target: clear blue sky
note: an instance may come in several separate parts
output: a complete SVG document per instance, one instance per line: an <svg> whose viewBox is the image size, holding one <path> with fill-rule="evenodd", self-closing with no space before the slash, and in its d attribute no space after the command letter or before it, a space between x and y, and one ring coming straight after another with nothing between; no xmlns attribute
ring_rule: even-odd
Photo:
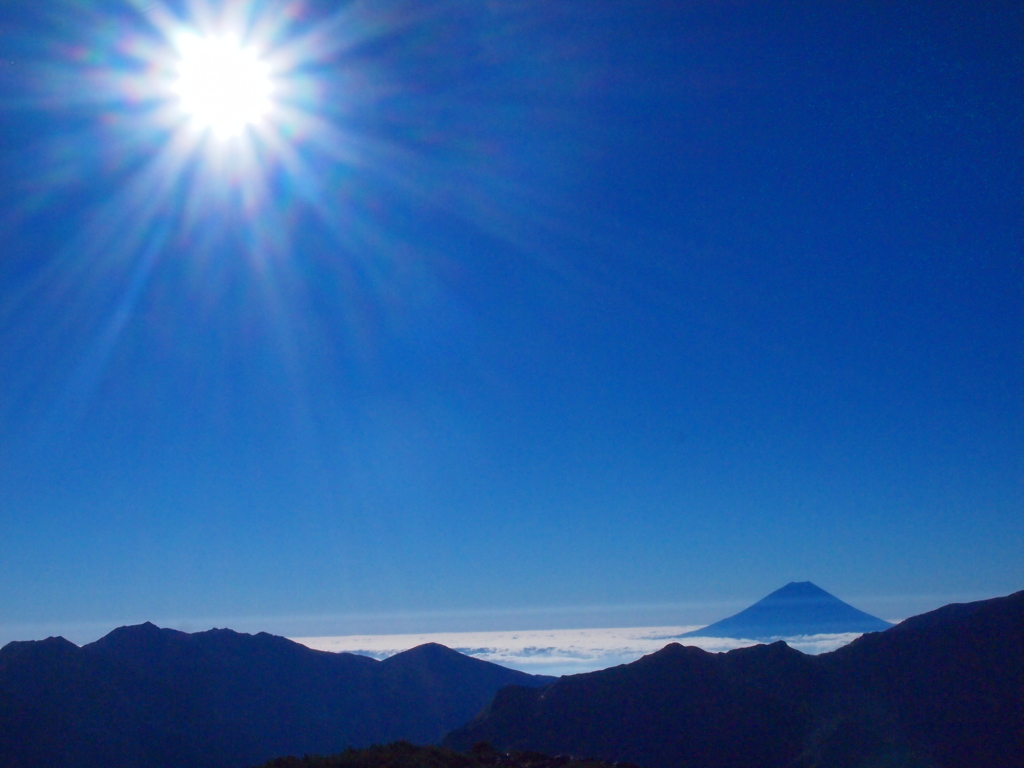
<svg viewBox="0 0 1024 768"><path fill-rule="evenodd" d="M3 3L0 22L0 642L57 633L87 641L120 624L147 621L202 630L213 624L297 634L711 622L793 580L808 580L886 619L1024 588L1024 7L1018 2L681 2L544 0L249 3L251 37L277 66L279 109L251 139L189 148L161 85L171 63L168 20L205 30L224 16L219 5L36 0Z"/></svg>

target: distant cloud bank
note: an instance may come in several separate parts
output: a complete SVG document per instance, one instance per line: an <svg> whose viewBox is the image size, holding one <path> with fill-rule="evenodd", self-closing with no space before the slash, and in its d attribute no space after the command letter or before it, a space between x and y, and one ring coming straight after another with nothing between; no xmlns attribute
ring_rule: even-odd
<svg viewBox="0 0 1024 768"><path fill-rule="evenodd" d="M679 635L698 629L697 626L472 632L387 635L364 635L290 638L313 649L335 652L349 652L381 659L425 643L439 643L473 657L534 674L562 675L588 672L634 661L673 642L699 647L710 652L720 652L756 644L753 640L691 637L680 640ZM789 645L805 653L816 654L834 650L859 637L858 633L783 638Z"/></svg>

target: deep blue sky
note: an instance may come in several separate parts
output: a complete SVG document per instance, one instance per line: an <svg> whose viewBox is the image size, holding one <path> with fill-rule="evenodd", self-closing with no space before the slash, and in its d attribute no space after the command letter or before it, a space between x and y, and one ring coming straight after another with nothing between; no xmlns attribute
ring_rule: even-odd
<svg viewBox="0 0 1024 768"><path fill-rule="evenodd" d="M175 138L140 70L167 49L143 14L126 5L47 0L0 8L0 642L59 633L82 642L127 622L312 634L712 622L792 580L809 580L886 619L1024 588L1024 7L1018 2L475 2L291 3L271 42L281 50L300 36L290 99L307 123L280 126L261 167L227 168L212 147L171 165L154 162Z"/></svg>

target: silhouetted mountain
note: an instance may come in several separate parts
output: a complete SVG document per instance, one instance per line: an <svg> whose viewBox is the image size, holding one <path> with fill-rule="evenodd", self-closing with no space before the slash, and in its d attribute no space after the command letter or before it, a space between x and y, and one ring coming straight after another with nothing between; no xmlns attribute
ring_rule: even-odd
<svg viewBox="0 0 1024 768"><path fill-rule="evenodd" d="M888 629L892 624L861 611L842 601L810 582L791 582L741 612L696 631L683 634L677 637L718 637L742 639L765 639L806 635L873 632Z"/></svg>
<svg viewBox="0 0 1024 768"><path fill-rule="evenodd" d="M506 684L537 685L552 681L470 658L439 645L422 646L382 661L351 654L315 651L286 639L262 633L253 636L222 629L190 634L146 624L118 629L81 649L61 638L11 643L0 650L0 767L15 768L46 765L78 768L136 766L229 768L264 762L278 755L338 752L348 747L403 740L431 744L473 716Z"/></svg>
<svg viewBox="0 0 1024 768"><path fill-rule="evenodd" d="M376 746L360 750L351 749L337 755L322 757L282 757L268 763L262 768L488 768L492 766L499 768L639 768L625 763L612 763L589 759L576 759L564 756L550 756L534 752L498 752L485 743L476 745L466 754L432 746L416 746L403 742L388 745Z"/></svg>
<svg viewBox="0 0 1024 768"><path fill-rule="evenodd" d="M1008 597L946 608L908 620L887 631L865 635L833 653L807 657L780 642L717 654L673 644L636 662L593 673L564 677L543 688L506 687L476 720L447 737L444 744L457 750L484 739L500 749L529 749L552 753L586 754L609 760L629 760L651 768L717 768L746 766L804 768L855 768L861 766L908 766L954 768L1024 765L1024 591Z"/></svg>
<svg viewBox="0 0 1024 768"><path fill-rule="evenodd" d="M831 675L871 706L868 722L878 732L887 728L904 737L904 741L929 755L937 765L952 768L984 766L1024 767L1024 591L1009 596L966 604L955 604L906 620L885 632L865 635L848 645L822 657Z"/></svg>

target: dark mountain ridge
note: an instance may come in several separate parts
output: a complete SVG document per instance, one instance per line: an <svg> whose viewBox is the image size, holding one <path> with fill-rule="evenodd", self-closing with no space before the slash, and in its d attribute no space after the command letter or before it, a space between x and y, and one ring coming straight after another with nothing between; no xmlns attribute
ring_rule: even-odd
<svg viewBox="0 0 1024 768"><path fill-rule="evenodd" d="M867 634L831 653L807 657L780 642L717 654L673 644L634 663L592 673L565 677L541 689L505 688L474 722L452 733L443 743L458 750L483 739L500 749L533 749L551 753L584 754L608 760L628 760L652 768L711 768L749 766L764 768L851 768L889 765L952 768L1024 766L1024 591L1007 597L944 608L906 621L884 632Z"/></svg>
<svg viewBox="0 0 1024 768"><path fill-rule="evenodd" d="M463 751L482 740L504 750L587 756L657 768L816 768L1024 766L1024 594L944 608L905 621L887 631L867 634L835 652L809 657L780 642L716 654L674 643L632 664L556 680L527 675L474 659L431 643L381 661L355 655L318 652L280 637L215 630L190 634L146 624L120 628L82 649L61 638L11 643L0 650L0 765L9 768L46 765L85 768L135 766L239 768L289 754L325 753L400 740L431 744L479 712L478 718L449 734L444 745Z"/></svg>
<svg viewBox="0 0 1024 768"><path fill-rule="evenodd" d="M11 643L0 650L0 765L11 768L46 765L81 768L131 766L205 766L217 768L251 765L285 754L330 753L353 747L402 740L418 743L437 743L447 732L470 719L506 684L541 685L554 679L529 675L465 656L439 645L422 646L382 661L352 654L316 651L286 639L263 633L249 636L221 628L192 634L146 624L116 629L102 639L80 648L61 638Z"/></svg>
<svg viewBox="0 0 1024 768"><path fill-rule="evenodd" d="M679 638L696 637L717 637L758 640L806 635L875 632L889 629L893 624L856 609L810 582L791 582L741 612L698 630L683 634Z"/></svg>
<svg viewBox="0 0 1024 768"><path fill-rule="evenodd" d="M620 762L611 763L589 759L577 759L564 756L550 756L534 752L499 752L486 745L477 745L467 753L459 753L434 746L416 746L402 742L386 745L380 745L360 750L347 750L343 753L331 756L281 757L268 763L261 768L640 768Z"/></svg>

